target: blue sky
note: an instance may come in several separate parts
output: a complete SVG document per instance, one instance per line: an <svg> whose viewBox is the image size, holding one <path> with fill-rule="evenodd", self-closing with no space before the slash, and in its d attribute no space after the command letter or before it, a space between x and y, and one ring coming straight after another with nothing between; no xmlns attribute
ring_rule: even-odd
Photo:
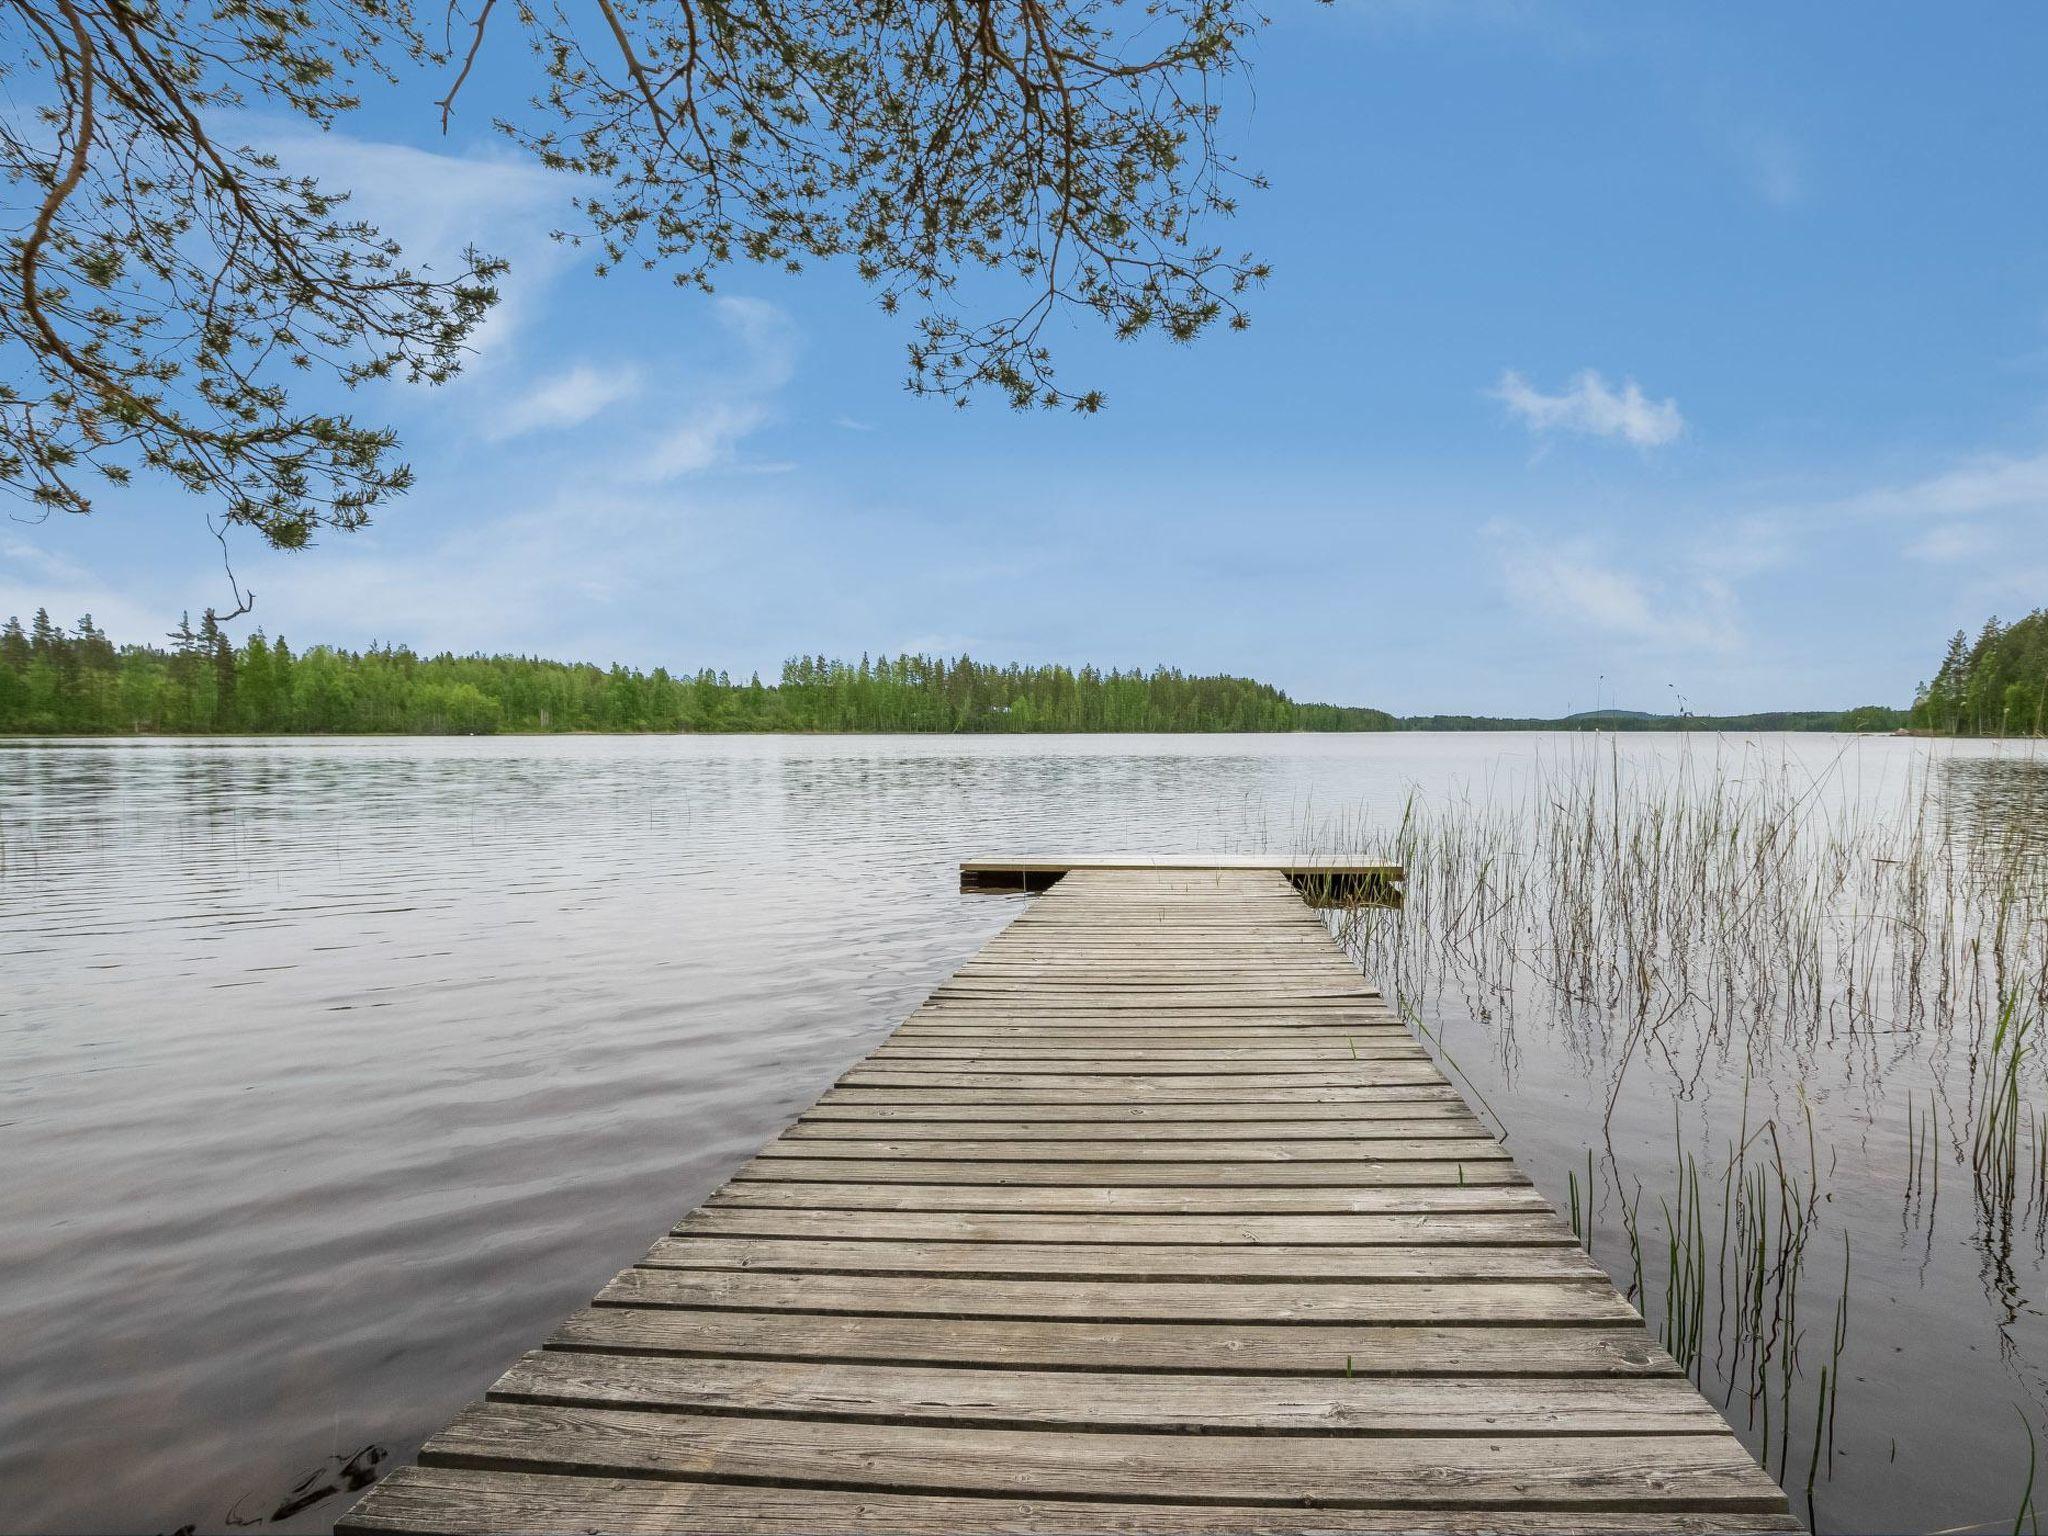
<svg viewBox="0 0 2048 1536"><path fill-rule="evenodd" d="M1255 47L1256 101L1226 136L1271 181L1225 233L1275 263L1246 335L1119 346L1078 326L1065 340L1061 377L1107 390L1097 418L919 401L902 392L904 323L881 316L851 273L733 271L709 299L636 275L595 280L586 258L546 240L564 194L487 132L492 99L519 95L526 61L509 45L487 57L445 139L425 80L324 137L288 130L290 161L358 192L358 207L427 257L473 239L515 263L468 375L438 392L379 385L357 409L399 426L420 485L367 530L290 557L234 546L260 625L297 643L381 641L772 674L786 654L909 650L1249 673L1310 698L1419 711L1550 713L1602 704L1715 711L1906 701L1953 629L2048 603L2048 11L2019 5L1751 4L1680 8L1470 0L1287 0ZM0 611L91 612L120 639L147 637L224 594L218 550L193 499L158 485L104 500L94 517L0 524Z"/></svg>

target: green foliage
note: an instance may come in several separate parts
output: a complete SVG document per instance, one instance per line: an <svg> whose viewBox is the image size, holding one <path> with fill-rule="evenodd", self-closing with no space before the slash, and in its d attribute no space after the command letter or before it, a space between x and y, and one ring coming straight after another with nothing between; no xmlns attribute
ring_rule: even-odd
<svg viewBox="0 0 2048 1536"><path fill-rule="evenodd" d="M0 731L23 733L410 733L717 731L958 732L1354 731L1391 729L1392 718L1378 710L1296 703L1271 686L1232 676L1193 677L1165 668L1149 672L989 665L910 655L852 662L806 657L787 662L776 685L705 669L690 677L511 656L420 656L405 647L374 646L358 653L318 645L301 653L259 631L235 647L208 612L196 628L183 620L164 646L113 646L87 616L68 634L39 609L27 631L13 618L0 631Z"/></svg>
<svg viewBox="0 0 2048 1536"><path fill-rule="evenodd" d="M291 173L273 151L216 135L333 128L362 106L365 92L432 76L443 131L496 26L525 44L537 68L493 126L560 180L577 213L561 238L595 246L599 274L631 263L701 290L742 259L791 272L837 258L906 322L910 388L960 401L984 391L1020 407L1100 408L1101 394L1055 382L1050 342L1064 316L1090 316L1119 339L1151 333L1185 343L1218 324L1240 330L1266 265L1211 238L1255 178L1218 146L1218 125L1261 15L1247 0L1026 0L938 5L826 0L598 0L577 7L456 0L423 18L407 0L206 4L180 0L0 4L0 174L14 212L0 273L0 485L41 510L90 511L100 484L125 485L145 469L206 497L223 520L295 549L323 528L353 530L412 480L391 429L302 401L374 380L440 384L459 370L505 265L472 249L433 275L347 206L349 193Z"/></svg>
<svg viewBox="0 0 2048 1536"><path fill-rule="evenodd" d="M2007 627L1995 617L1987 620L1973 644L1961 630L1953 636L1933 681L1920 687L1910 715L1914 728L1942 734L1990 736L2040 736L2048 733L2048 610L2038 610Z"/></svg>
<svg viewBox="0 0 2048 1536"><path fill-rule="evenodd" d="M502 263L471 251L443 277L408 268L397 245L344 209L348 196L287 172L272 154L213 135L249 108L326 127L358 105L354 77L425 65L434 56L406 3L283 6L53 3L0 6L0 72L14 104L0 119L0 172L15 214L0 275L0 484L42 511L90 512L98 483L125 485L143 468L208 498L226 523L253 527L278 548L300 548L318 528L353 529L411 480L389 429L296 401L294 389L308 375L348 387L379 378L438 384L459 369L469 336L494 301Z"/></svg>

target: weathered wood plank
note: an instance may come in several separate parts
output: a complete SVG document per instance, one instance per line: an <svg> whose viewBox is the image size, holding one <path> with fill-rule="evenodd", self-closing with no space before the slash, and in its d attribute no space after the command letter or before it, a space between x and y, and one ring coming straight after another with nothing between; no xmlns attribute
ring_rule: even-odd
<svg viewBox="0 0 2048 1536"><path fill-rule="evenodd" d="M1247 1215L1522 1212L1555 1213L1548 1200L1528 1184L1260 1187L1133 1187L1089 1185L898 1184L882 1183L734 1180L713 1193L704 1209L746 1208L1066 1214L1074 1213L1194 1216L1220 1220Z"/></svg>
<svg viewBox="0 0 2048 1536"><path fill-rule="evenodd" d="M1124 1004L1098 1008L1070 999L1048 999L1033 1003L1009 1001L954 1002L943 1005L929 1004L914 1017L923 1022L1060 1024L1106 1030L1130 1030L1207 1025L1261 1028L1311 1027L1340 1028L1387 1026L1403 1022L1379 1005L1364 1007L1347 1004L1288 1004L1210 1008L1188 999L1153 1005Z"/></svg>
<svg viewBox="0 0 2048 1536"><path fill-rule="evenodd" d="M810 1158L794 1155L756 1158L737 1171L735 1179L926 1184L1260 1187L1324 1188L1412 1185L1527 1184L1527 1176L1508 1159L1462 1161L1287 1161L1232 1163L1220 1161L1144 1162L963 1160L948 1162L877 1157L872 1160Z"/></svg>
<svg viewBox="0 0 2048 1536"><path fill-rule="evenodd" d="M1661 1512L1261 1509L1193 1504L956 1498L789 1487L594 1477L438 1467L405 1467L394 1473L337 1528L347 1536L527 1536L536 1531L603 1531L625 1536L666 1536L678 1532L723 1532L738 1536L768 1536L797 1531L830 1536L1251 1536L1279 1532L1310 1536L1737 1536L1805 1529L1788 1516Z"/></svg>
<svg viewBox="0 0 2048 1536"><path fill-rule="evenodd" d="M849 1241L1119 1245L1184 1244L1229 1247L1250 1245L1401 1246L1436 1244L1506 1246L1575 1244L1571 1231L1548 1209L1501 1212L1222 1216L1205 1210L1201 1215L1119 1214L1061 1215L988 1213L783 1210L708 1205L684 1217L671 1231L674 1236L821 1238Z"/></svg>
<svg viewBox="0 0 2048 1536"><path fill-rule="evenodd" d="M951 1276L998 1279L1042 1276L1135 1283L1173 1283L1194 1280L1252 1283L1302 1281L1405 1283L1452 1280L1605 1279L1580 1248L1568 1246L1364 1245L1198 1245L792 1239L694 1236L658 1240L641 1262L650 1267L702 1270L885 1276Z"/></svg>
<svg viewBox="0 0 2048 1536"><path fill-rule="evenodd" d="M1331 1126L1330 1134L1348 1134L1337 1127L1376 1123L1412 1123L1427 1120L1479 1123L1466 1106L1449 1088L1426 1088L1415 1096L1347 1104L1241 1103L1181 1104L1138 1104L1106 1103L991 1105L981 1096L893 1094L874 1103L830 1094L799 1116L798 1126L898 1124L904 1122L1025 1126L1170 1126L1169 1134L1198 1134L1181 1126L1213 1128L1246 1123L1264 1125L1315 1123Z"/></svg>
<svg viewBox="0 0 2048 1536"><path fill-rule="evenodd" d="M1339 1282L1231 1282L1142 1283L1064 1279L1011 1279L636 1268L623 1271L599 1293L598 1304L830 1313L999 1318L1014 1320L1113 1320L1138 1322L1319 1323L1639 1325L1639 1315L1602 1280Z"/></svg>
<svg viewBox="0 0 2048 1536"><path fill-rule="evenodd" d="M1337 1139L1208 1141L1160 1138L1146 1140L1024 1141L978 1141L959 1139L909 1139L869 1142L831 1141L817 1138L785 1137L764 1145L757 1158L887 1158L894 1161L1070 1161L1135 1163L1162 1162L1187 1163L1456 1161L1470 1163L1508 1160L1507 1151L1489 1136L1453 1136L1406 1140Z"/></svg>
<svg viewBox="0 0 2048 1536"><path fill-rule="evenodd" d="M1225 1105L1353 1105L1439 1099L1455 1092L1439 1074L1435 1079L1329 1088L1211 1087L1194 1078L1149 1085L1129 1078L1115 1081L1090 1080L1056 1088L958 1087L915 1085L842 1085L826 1092L820 1103L857 1104L1117 1105L1135 1107Z"/></svg>
<svg viewBox="0 0 2048 1536"><path fill-rule="evenodd" d="M861 1070L894 1073L1061 1073L1071 1075L1179 1075L1241 1078L1275 1074L1340 1074L1353 1082L1373 1082L1378 1067L1434 1063L1424 1047L1411 1040L1376 1040L1355 1035L1329 1041L1271 1041L1250 1045L1214 1041L1167 1039L1152 1041L1110 1040L1075 1046L1056 1040L954 1040L908 1041L878 1050L863 1062Z"/></svg>
<svg viewBox="0 0 2048 1536"><path fill-rule="evenodd" d="M1497 1323L1482 1328L1386 1324L1157 1323L1087 1320L1017 1322L967 1317L728 1311L605 1305L588 1308L566 1321L549 1340L550 1348L741 1358L865 1361L909 1365L964 1365L993 1370L1081 1369L1092 1373L1200 1372L1288 1376L1527 1377L1531 1378L1677 1376L1680 1367L1638 1326Z"/></svg>
<svg viewBox="0 0 2048 1536"><path fill-rule="evenodd" d="M904 1142L927 1139L1016 1142L1034 1145L1068 1141L1151 1141L1168 1136L1176 1142L1310 1139L1375 1140L1482 1139L1488 1135L1482 1123L1468 1114L1395 1120L1377 1119L1350 1121L1251 1121L1142 1123L1090 1122L1067 1124L1044 1121L985 1120L979 1123L907 1121L898 1117L871 1123L840 1119L802 1119L785 1133L785 1140L884 1141Z"/></svg>
<svg viewBox="0 0 2048 1536"><path fill-rule="evenodd" d="M904 1067L858 1067L840 1079L840 1087L995 1087L1098 1087L1114 1094L1183 1094L1187 1092L1265 1092L1315 1087L1392 1087L1398 1083L1440 1083L1445 1077L1430 1061L1363 1061L1348 1071L1224 1071L1169 1067L1144 1071L1080 1071L910 1071Z"/></svg>
<svg viewBox="0 0 2048 1536"><path fill-rule="evenodd" d="M471 1408L422 1448L421 1464L568 1471L585 1475L794 1481L855 1490L1363 1508L1526 1506L1654 1511L1673 1507L1776 1514L1784 1498L1731 1435L1627 1435L1580 1437L1328 1437L1032 1432L643 1412L486 1401Z"/></svg>
<svg viewBox="0 0 2048 1536"><path fill-rule="evenodd" d="M1294 1015L1273 1015L1258 1026L1227 1026L1215 1021L1170 1014L1158 1016L1122 1015L1057 1016L1035 1011L969 1020L925 1021L913 1032L894 1035L888 1048L963 1044L987 1050L1012 1044L1048 1047L1071 1045L1127 1050L1273 1049L1277 1051L1333 1045L1343 1048L1415 1046L1421 1044L1406 1028L1383 1021L1305 1021Z"/></svg>
<svg viewBox="0 0 2048 1536"><path fill-rule="evenodd" d="M923 1017L1013 1012L1036 1008L1075 1014L1099 1013L1110 1002L1127 1013L1196 1012L1220 1019L1235 1013L1245 1013L1253 1023L1269 1012L1292 1012L1308 1018L1344 1017L1388 1021L1399 1017L1377 993L1347 990L1338 984L1277 983L1269 979L1255 987L1187 979L1172 981L1162 977L1141 983L1109 983L1075 973L1069 983L1046 983L1020 978L970 978L955 989L933 993L918 1011Z"/></svg>
<svg viewBox="0 0 2048 1536"><path fill-rule="evenodd" d="M908 1061L968 1061L1005 1063L1131 1061L1141 1063L1207 1062L1234 1069L1243 1064L1427 1059L1427 1053L1414 1040L1349 1037L1327 1041L1292 1040L1248 1046L1223 1042L1183 1044L1164 1039L1154 1042L1100 1041L1091 1043L1008 1041L995 1042L911 1040L880 1047L867 1060L892 1065Z"/></svg>
<svg viewBox="0 0 2048 1536"><path fill-rule="evenodd" d="M1007 1371L839 1363L662 1358L555 1350L534 1351L517 1362L489 1390L491 1400L575 1407L656 1409L673 1412L1031 1430L1314 1435L1519 1435L1726 1434L1724 1422L1686 1378L1538 1380L1523 1378L1432 1379L1375 1375L1330 1379L1193 1373L1125 1375L1091 1371Z"/></svg>

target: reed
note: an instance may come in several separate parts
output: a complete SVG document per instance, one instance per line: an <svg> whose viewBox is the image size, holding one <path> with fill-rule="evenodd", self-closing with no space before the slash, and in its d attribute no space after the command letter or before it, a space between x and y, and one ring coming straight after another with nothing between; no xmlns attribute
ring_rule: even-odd
<svg viewBox="0 0 2048 1536"><path fill-rule="evenodd" d="M2020 1536L2023 1531L2031 1532L2031 1536L2039 1536L2038 1517L2034 1502L2034 1492L2037 1468L2037 1445L2030 1421L2024 1409L2017 1409L2027 1442L2027 1465L2025 1481L2014 1525L2014 1536Z"/></svg>
<svg viewBox="0 0 2048 1536"><path fill-rule="evenodd" d="M1343 908L1328 918L1363 967L1470 1093L1484 1085L1511 1115L1524 1031L1539 1030L1544 1060L1569 1064L1563 1091L1591 1106L1586 1163L1555 1168L1576 1239L1612 1273L1679 1366L1717 1399L1787 1490L1814 1490L1833 1474L1843 1383L1856 1375L1850 1316L1857 1255L1896 1245L1899 1234L1868 1230L1860 1201L1832 1202L1828 1188L1841 1147L1860 1154L1875 1120L1901 1128L1887 1082L1903 1075L1903 1223L1934 1238L1944 1161L1970 1176L1985 1290L2004 1326L2027 1306L2011 1257L2021 1230L2048 1244L2048 838L2048 772L2022 774L1977 805L1966 773L1936 764L1882 796L1710 744L1646 766L1607 743L1546 762L1516 795L1405 800L1394 817L1326 821L1307 830L1305 846L1377 856L1407 867L1401 909ZM1679 1105L1686 1117L1658 1148L1644 1124ZM1839 1274L1813 1256L1841 1243ZM1814 1105L1836 1089L1824 1128ZM1474 1034L1493 1059L1471 1060Z"/></svg>
<svg viewBox="0 0 2048 1536"><path fill-rule="evenodd" d="M1448 998L1507 1038L1525 1011L1620 1066L1612 1088L1645 1059L1657 1061L1681 1086L1714 1061L1800 1059L1819 1047L1917 1032L1983 1034L2009 998L2035 1011L2048 1002L2048 859L2012 826L2026 815L1973 817L1921 780L1883 802L1863 803L1751 761L1709 751L1657 769L1629 765L1612 749L1547 764L1524 795L1505 801L1406 802L1395 821L1329 820L1307 832L1313 846L1385 856L1408 869L1401 909L1343 908L1335 922L1372 975L1428 1012Z"/></svg>
<svg viewBox="0 0 2048 1536"><path fill-rule="evenodd" d="M1983 1093L1975 1118L1972 1154L1973 1179L1980 1203L2010 1218L2021 1174L2020 1133L2023 1118L2021 1076L2038 1025L2035 1017L2021 1012L2022 1001L2016 994L2003 997L1983 1060ZM2033 1141L2039 1145L2039 1119L2029 1110L2024 1118ZM2026 1160L2030 1172L2041 1164L2038 1152Z"/></svg>

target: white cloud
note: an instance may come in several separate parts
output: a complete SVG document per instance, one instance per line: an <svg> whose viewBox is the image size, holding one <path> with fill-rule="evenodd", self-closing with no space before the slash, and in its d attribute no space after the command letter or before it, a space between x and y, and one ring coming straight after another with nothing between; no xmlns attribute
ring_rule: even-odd
<svg viewBox="0 0 2048 1536"><path fill-rule="evenodd" d="M1586 543L1540 540L1516 525L1496 520L1485 529L1494 547L1501 582L1510 599L1527 612L1577 628L1659 647L1726 652L1740 648L1738 605L1732 588L1722 576L1690 567L1661 580L1615 565Z"/></svg>
<svg viewBox="0 0 2048 1536"><path fill-rule="evenodd" d="M1931 563L1954 563L1974 558L1992 549L1992 541L1987 531L1980 525L1968 523L1943 523L1930 528L1906 546L1905 553L1911 558Z"/></svg>
<svg viewBox="0 0 2048 1536"><path fill-rule="evenodd" d="M761 406L712 403L692 413L688 419L664 432L642 459L631 478L644 482L658 482L733 464L739 442L764 424L767 412Z"/></svg>
<svg viewBox="0 0 2048 1536"><path fill-rule="evenodd" d="M529 373L525 348L508 345L574 257L549 231L567 217L576 179L499 153L443 154L336 134L312 134L293 124L248 116L291 169L355 193L351 207L402 243L410 265L451 272L470 243L512 262L497 305L472 340L469 367L447 391L485 441L501 442L530 433L580 426L610 412L622 418L604 458L626 483L653 483L716 468L778 468L738 463L738 444L773 420L771 400L793 376L801 337L791 317L773 302L723 294L695 311L712 317L716 329L702 367L693 367L667 351L656 361L573 362L548 359Z"/></svg>
<svg viewBox="0 0 2048 1536"><path fill-rule="evenodd" d="M661 430L628 471L627 479L640 483L657 483L704 471L738 467L759 472L776 472L789 467L785 464L741 465L738 452L741 442L773 421L772 397L793 378L799 339L795 324L783 310L767 301L723 296L714 302L713 313L729 341L737 344L739 355L723 369L707 375L678 403L667 408L676 419Z"/></svg>
<svg viewBox="0 0 2048 1536"><path fill-rule="evenodd" d="M714 301L713 310L721 325L745 350L745 364L733 385L754 392L767 393L781 388L793 378L799 338L795 323L785 311L768 301L725 295Z"/></svg>
<svg viewBox="0 0 2048 1536"><path fill-rule="evenodd" d="M1995 513L2048 511L2048 452L2027 457L1991 456L1976 459L1958 468L1897 487L1883 488L1851 497L1837 504L1839 510L1858 516L1912 519L1960 519Z"/></svg>
<svg viewBox="0 0 2048 1536"><path fill-rule="evenodd" d="M635 397L642 387L642 371L631 363L601 368L587 364L576 364L530 388L524 395L494 413L484 434L494 442L536 430L555 429L581 425L608 407Z"/></svg>
<svg viewBox="0 0 2048 1536"><path fill-rule="evenodd" d="M1790 515L1812 531L1852 528L1859 524L1904 525L1912 530L1898 550L1907 559L1929 564L1957 564L1981 559L1993 550L2023 546L2029 537L2018 528L2048 521L2048 452L2029 455L1985 455L1964 461L1953 468L1901 484L1876 488L1797 509Z"/></svg>
<svg viewBox="0 0 2048 1536"><path fill-rule="evenodd" d="M1791 530L1776 516L1750 512L1712 526L1702 533L1688 553L1695 568L1729 579L1739 579L1785 568L1793 564L1800 554Z"/></svg>
<svg viewBox="0 0 2048 1536"><path fill-rule="evenodd" d="M468 340L474 363L489 359L527 319L541 293L570 262L572 253L550 234L567 210L575 179L495 151L487 154L446 154L334 132L319 133L300 123L247 113L232 120L234 127L278 154L288 171L317 178L327 190L349 192L348 213L368 220L403 247L407 266L445 278L460 272L467 246L509 260L512 270L499 280L500 300Z"/></svg>
<svg viewBox="0 0 2048 1536"><path fill-rule="evenodd" d="M1642 448L1661 446L1679 439L1686 426L1675 400L1651 401L1633 379L1626 379L1617 391L1596 370L1587 369L1574 376L1568 387L1559 394L1544 394L1513 370L1505 371L1491 393L1536 434L1565 431L1606 438L1620 438Z"/></svg>
<svg viewBox="0 0 2048 1536"><path fill-rule="evenodd" d="M0 536L0 620L13 615L26 623L37 608L45 608L59 625L69 629L78 618L90 613L98 627L121 641L153 640L166 624L164 613L116 588L101 577L65 557L15 538Z"/></svg>
<svg viewBox="0 0 2048 1536"><path fill-rule="evenodd" d="M602 642L578 638L578 630L602 624L612 610L645 604L653 590L690 580L702 559L698 509L617 492L593 497L584 486L539 487L530 499L513 502L482 525L454 526L426 537L399 537L386 546L373 531L327 545L314 561L269 557L252 566L250 581L263 595L252 621L288 630L294 641L358 639L371 636L409 643L422 650L511 650L549 643L585 659L612 659ZM535 633L545 623L553 634Z"/></svg>

